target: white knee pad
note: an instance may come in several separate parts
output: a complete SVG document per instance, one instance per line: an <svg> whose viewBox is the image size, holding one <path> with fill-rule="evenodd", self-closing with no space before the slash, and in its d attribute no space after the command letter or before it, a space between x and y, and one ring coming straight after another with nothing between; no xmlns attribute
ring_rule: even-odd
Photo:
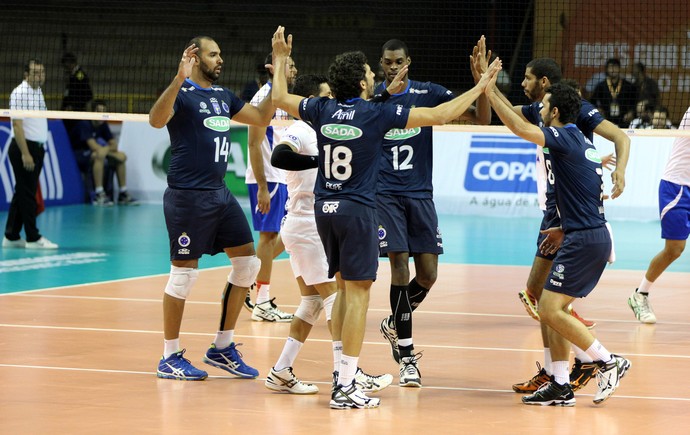
<svg viewBox="0 0 690 435"><path fill-rule="evenodd" d="M296 310L294 315L312 326L317 321L323 307L323 303L322 298L318 295L312 295L308 296L302 296L300 304Z"/></svg>
<svg viewBox="0 0 690 435"><path fill-rule="evenodd" d="M327 322L328 320L330 322L332 313L333 305L335 301L337 294L337 292L332 294L325 299L323 301L324 308Z"/></svg>
<svg viewBox="0 0 690 435"><path fill-rule="evenodd" d="M192 287L197 279L199 273L198 269L181 267L171 266L170 276L165 288L165 293L175 298L185 300L188 296Z"/></svg>
<svg viewBox="0 0 690 435"><path fill-rule="evenodd" d="M255 256L244 256L240 257L234 257L230 258L232 265L232 270L228 277L228 281L235 286L242 287L251 287L254 283L261 267L261 261Z"/></svg>

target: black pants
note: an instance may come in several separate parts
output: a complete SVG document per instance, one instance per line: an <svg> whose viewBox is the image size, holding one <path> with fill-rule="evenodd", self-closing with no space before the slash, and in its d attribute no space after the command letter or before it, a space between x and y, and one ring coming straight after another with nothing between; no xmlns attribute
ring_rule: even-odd
<svg viewBox="0 0 690 435"><path fill-rule="evenodd" d="M26 236L26 241L31 242L37 241L41 236L36 225L37 209L36 193L38 188L39 178L42 169L45 152L43 145L37 142L27 140L28 149L34 160L35 165L33 171L28 171L24 168L20 150L14 138L9 147L8 154L15 177L16 182L14 195L10 205L5 232L5 236L10 240L18 240L23 226Z"/></svg>

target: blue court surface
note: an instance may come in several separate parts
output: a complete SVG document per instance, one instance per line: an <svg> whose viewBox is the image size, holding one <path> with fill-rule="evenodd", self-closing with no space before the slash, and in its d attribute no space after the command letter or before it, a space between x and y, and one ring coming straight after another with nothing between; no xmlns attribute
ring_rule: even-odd
<svg viewBox="0 0 690 435"><path fill-rule="evenodd" d="M169 272L169 260L167 234L161 204L144 204L140 206L101 208L85 204L48 208L38 219L39 228L44 235L61 246L57 251L42 251L18 249L0 249L0 293L7 293L162 274ZM440 220L445 252L440 258L440 262L458 264L531 265L536 247L535 242L540 220L533 218L499 218L441 215ZM663 246L658 222L613 221L617 262L610 267L620 270L632 270L636 281L646 269L651 259ZM226 255L220 254L213 257L205 256L200 261L201 269L229 265ZM682 256L669 270L679 272L690 272L690 262ZM2 211L0 218L3 228L8 214ZM284 252L280 258L286 258Z"/></svg>

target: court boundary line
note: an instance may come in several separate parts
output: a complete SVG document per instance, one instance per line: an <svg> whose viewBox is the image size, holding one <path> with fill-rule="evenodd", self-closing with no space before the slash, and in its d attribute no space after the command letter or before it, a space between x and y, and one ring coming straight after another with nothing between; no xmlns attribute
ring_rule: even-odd
<svg viewBox="0 0 690 435"><path fill-rule="evenodd" d="M72 367L62 367L50 366L30 365L8 364L0 363L0 367L7 368L49 370L86 372L95 373L126 374L155 376L156 372L148 372L124 370L100 369L95 369ZM476 392L503 393L517 394L512 390L481 388L432 386L425 384L423 388L427 390L452 391ZM620 395L615 395L610 398L622 399L645 400L673 401L682 402L690 402L690 398L676 397L646 396ZM259 377L252 379L244 379L228 376L208 375L209 380L210 379L248 380L266 381L266 378ZM310 383L325 385L331 385L332 382L305 380ZM594 397L594 394L588 394L578 393L578 397ZM276 396L283 396L287 397L291 395L277 393ZM393 384L388 387L399 388L405 388ZM177 382L173 380L160 380L170 382Z"/></svg>
<svg viewBox="0 0 690 435"><path fill-rule="evenodd" d="M107 328L77 327L61 326L31 325L12 324L0 323L0 328L33 329L56 330L84 332L95 332L143 334L149 334L162 335L164 331L152 330L123 329ZM439 345L419 343L415 343L420 347L427 348L457 350L484 351L503 352L519 352L542 353L544 349L529 349L511 348L445 345ZM690 359L690 355L652 354L626 353L627 356L674 359ZM286 336L258 335L235 334L234 336L240 338L254 339L277 340L285 341ZM200 337L215 337L215 333L187 332L181 332L180 335ZM364 341L363 344L390 347L389 343L383 341L379 342ZM308 341L320 343L331 343L331 339L309 338Z"/></svg>

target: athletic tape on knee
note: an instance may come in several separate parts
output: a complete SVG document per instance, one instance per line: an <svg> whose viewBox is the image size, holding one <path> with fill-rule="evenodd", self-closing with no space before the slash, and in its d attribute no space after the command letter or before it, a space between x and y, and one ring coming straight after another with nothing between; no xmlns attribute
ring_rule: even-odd
<svg viewBox="0 0 690 435"><path fill-rule="evenodd" d="M261 261L255 256L243 256L241 257L234 257L230 258L232 265L232 270L228 277L228 282L239 287L249 287L253 285L261 267Z"/></svg>
<svg viewBox="0 0 690 435"><path fill-rule="evenodd" d="M295 316L312 325L317 321L323 307L323 299L318 295L312 295L308 296L302 296L300 304L295 312Z"/></svg>
<svg viewBox="0 0 690 435"><path fill-rule="evenodd" d="M326 320L329 321L331 320L332 311L333 307L337 294L338 293L334 293L329 296L323 300L323 304L326 317Z"/></svg>
<svg viewBox="0 0 690 435"><path fill-rule="evenodd" d="M199 272L198 269L182 267L171 266L171 269L168 281L165 288L165 293L175 298L184 300L188 297L193 286L198 277Z"/></svg>

